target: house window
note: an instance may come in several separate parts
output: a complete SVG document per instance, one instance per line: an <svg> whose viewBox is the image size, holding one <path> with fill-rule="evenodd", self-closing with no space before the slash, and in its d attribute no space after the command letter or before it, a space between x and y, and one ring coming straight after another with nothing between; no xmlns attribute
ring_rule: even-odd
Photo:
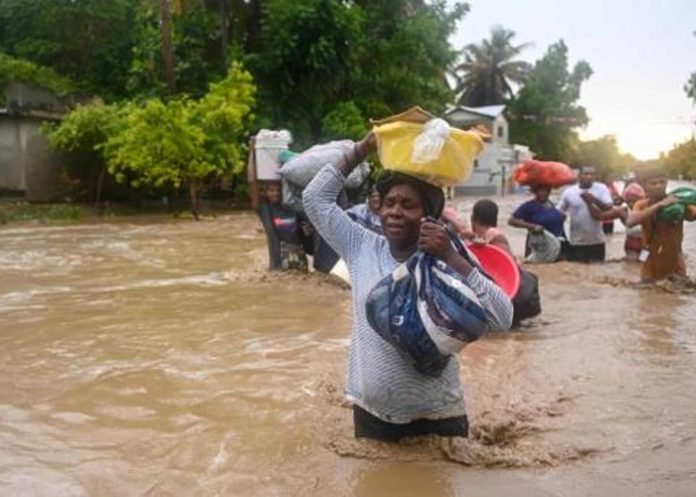
<svg viewBox="0 0 696 497"><path fill-rule="evenodd" d="M497 135L500 139L501 138L504 136L504 127L502 126L498 126L497 129Z"/></svg>
<svg viewBox="0 0 696 497"><path fill-rule="evenodd" d="M475 169L478 168L479 164L478 160L474 160L474 167Z"/></svg>

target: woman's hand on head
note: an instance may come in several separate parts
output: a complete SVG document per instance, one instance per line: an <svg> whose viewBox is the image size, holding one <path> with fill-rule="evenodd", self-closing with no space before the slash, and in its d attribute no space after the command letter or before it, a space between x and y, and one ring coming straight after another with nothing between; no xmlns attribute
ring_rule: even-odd
<svg viewBox="0 0 696 497"><path fill-rule="evenodd" d="M360 159L360 160L364 160L366 156L370 153L375 151L377 147L376 135L370 130L361 140L356 143L356 150Z"/></svg>

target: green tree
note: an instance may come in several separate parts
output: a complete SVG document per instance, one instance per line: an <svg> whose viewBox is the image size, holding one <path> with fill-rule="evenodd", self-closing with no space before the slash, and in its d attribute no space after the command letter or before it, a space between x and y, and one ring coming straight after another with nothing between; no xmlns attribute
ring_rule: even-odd
<svg viewBox="0 0 696 497"><path fill-rule="evenodd" d="M456 59L457 53L448 41L458 23L470 9L467 3L457 2L450 8L447 1L439 0L427 2L412 0L371 0L358 2L363 11L362 40L359 61L351 87L353 93L351 97L366 117L383 117L417 105L436 113L442 113L448 104L454 101L454 94L447 83L446 72Z"/></svg>
<svg viewBox="0 0 696 497"><path fill-rule="evenodd" d="M545 55L536 62L528 81L508 106L511 140L516 143L526 144L542 158L569 161L573 158L574 146L577 142L576 128L587 124L589 120L585 109L578 104L581 86L592 74L591 66L585 61L578 61L571 72L568 67L568 48L562 40L549 47Z"/></svg>
<svg viewBox="0 0 696 497"><path fill-rule="evenodd" d="M290 128L300 143L315 141L322 137L325 117L342 106L353 104L363 120L368 117L382 117L418 104L435 112L441 112L454 97L445 79L446 68L456 59L456 54L447 40L468 8L464 3L449 9L445 0L427 2L400 0L379 0L347 2L339 0L270 0L265 3L261 20L262 36L258 51L249 54L248 59L260 86L260 109L268 126Z"/></svg>
<svg viewBox="0 0 696 497"><path fill-rule="evenodd" d="M692 72L687 82L684 87L684 90L689 98L696 104L696 72ZM692 35L696 36L696 31L694 31Z"/></svg>
<svg viewBox="0 0 696 497"><path fill-rule="evenodd" d="M630 170L636 164L636 159L630 154L621 153L616 142L616 138L612 135L607 135L594 140L580 141L577 146L572 163L577 166L588 165L594 166L598 171L599 175L603 176L610 173L617 174L622 174Z"/></svg>
<svg viewBox="0 0 696 497"><path fill-rule="evenodd" d="M244 139L250 124L254 102L255 87L250 74L237 64L233 64L226 79L210 86L210 90L200 101L183 97L164 102L159 99L151 99L143 107L131 103L127 106L123 123L118 132L106 142L104 150L109 170L120 181L130 180L133 187L149 186L160 187L171 186L175 188L186 187L189 195L191 212L196 220L199 216L199 196L205 180L221 175L239 173L244 167Z"/></svg>
<svg viewBox="0 0 696 497"><path fill-rule="evenodd" d="M0 51L0 104L4 105L5 101L4 86L10 82L21 82L35 85L53 92L59 96L65 96L77 90L75 83L69 79L58 74L52 69L38 65L29 61L16 58L5 54Z"/></svg>
<svg viewBox="0 0 696 497"><path fill-rule="evenodd" d="M690 77L685 86L684 89L690 99L696 104L696 72L693 72Z"/></svg>
<svg viewBox="0 0 696 497"><path fill-rule="evenodd" d="M680 177L686 179L692 179L696 178L696 138L692 138L682 143L677 145L665 155L661 155L658 163L662 164L672 177Z"/></svg>
<svg viewBox="0 0 696 497"><path fill-rule="evenodd" d="M68 155L68 173L77 183L79 197L85 197L99 204L107 169L103 154L103 148L108 140L118 132L123 124L122 109L116 105L105 105L99 101L90 105L78 106L63 119L59 125L46 125L44 130L53 148Z"/></svg>
<svg viewBox="0 0 696 497"><path fill-rule="evenodd" d="M362 138L367 131L366 121L357 106L352 101L340 103L331 111L325 115L322 121L322 132L325 137L330 138L354 139L355 140Z"/></svg>
<svg viewBox="0 0 696 497"><path fill-rule="evenodd" d="M143 98L160 97L177 94L187 94L197 98L205 94L210 83L224 77L227 67L217 45L219 36L218 13L206 7L203 2L190 0L186 1L147 0L137 9L133 40L133 56L128 73L127 88L130 95Z"/></svg>
<svg viewBox="0 0 696 497"><path fill-rule="evenodd" d="M260 53L248 57L260 86L261 109L274 126L291 127L294 135L318 139L321 135L323 117L332 109L336 102L342 101L349 88L350 72L356 63L355 50L359 43L361 14L358 8L340 0L270 0L264 4L262 22L262 49Z"/></svg>
<svg viewBox="0 0 696 497"><path fill-rule="evenodd" d="M526 82L532 67L528 62L515 60L530 44L513 45L512 41L515 35L514 31L508 30L499 26L492 28L490 39L484 39L478 44L469 44L462 51L463 61L454 67L453 72L456 79L456 85L455 92L459 95L458 102L463 105L470 106L479 106L501 104L513 96L513 85L520 85Z"/></svg>
<svg viewBox="0 0 696 497"><path fill-rule="evenodd" d="M52 68L60 74L71 77L75 82L82 82L85 89L109 98L122 97L130 61L132 31L137 0L82 0L78 1L36 0L1 0L0 5L0 48L10 55Z"/></svg>

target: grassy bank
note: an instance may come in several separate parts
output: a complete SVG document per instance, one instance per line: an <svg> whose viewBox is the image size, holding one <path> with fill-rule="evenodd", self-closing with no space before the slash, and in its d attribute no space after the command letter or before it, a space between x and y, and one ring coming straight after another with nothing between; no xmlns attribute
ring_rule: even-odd
<svg viewBox="0 0 696 497"><path fill-rule="evenodd" d="M81 218L83 214L82 209L79 205L69 203L51 204L33 204L22 201L4 202L0 203L0 224L17 221L24 221L37 220L43 222L47 222L69 220L76 220Z"/></svg>
<svg viewBox="0 0 696 497"><path fill-rule="evenodd" d="M193 219L184 202L171 205L167 205L157 202L131 203L114 203L106 202L97 208L94 204L66 203L33 204L22 200L13 200L5 199L0 201L0 224L5 224L13 222L38 222L42 224L57 224L81 220L95 220L107 218L123 217L143 215L162 215L180 219ZM207 217L250 208L246 203L232 205L227 201L203 201L201 215Z"/></svg>

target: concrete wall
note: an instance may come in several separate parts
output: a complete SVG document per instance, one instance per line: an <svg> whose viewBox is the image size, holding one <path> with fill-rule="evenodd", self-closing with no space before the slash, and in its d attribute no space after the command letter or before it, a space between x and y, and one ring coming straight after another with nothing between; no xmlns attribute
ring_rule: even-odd
<svg viewBox="0 0 696 497"><path fill-rule="evenodd" d="M70 192L67 178L64 173L64 168L58 157L50 151L47 139L40 131L42 120L34 117L11 115L0 113L0 190L7 190L24 194L27 200L39 202L61 200Z"/></svg>

